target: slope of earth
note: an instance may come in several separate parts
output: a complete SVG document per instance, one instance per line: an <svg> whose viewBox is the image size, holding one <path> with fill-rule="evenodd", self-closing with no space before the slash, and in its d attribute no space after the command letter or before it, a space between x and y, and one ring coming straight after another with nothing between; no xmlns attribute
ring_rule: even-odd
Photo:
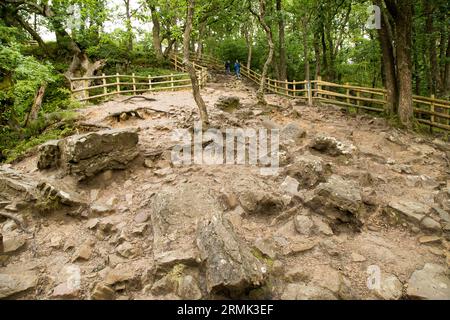
<svg viewBox="0 0 450 320"><path fill-rule="evenodd" d="M334 106L309 107L298 101L267 94L268 107L255 106L256 91L247 83L219 74L202 91L210 116L211 127L223 130L230 128L280 129L280 167L276 175L262 175L258 166L188 164L177 166L172 163L170 147L174 145L173 134L176 129L192 129L194 121L198 120L195 103L189 91L178 91L143 95L148 99L122 97L78 111L85 122L106 129L88 137L82 135L42 148L40 153L13 164L0 167L0 230L3 240L0 244L0 299L213 299L218 298L287 299L450 299L450 144L392 128L382 119L365 114L350 114ZM138 145L129 142L137 135ZM56 162L52 152L60 152ZM230 100L238 103L228 109Z"/></svg>

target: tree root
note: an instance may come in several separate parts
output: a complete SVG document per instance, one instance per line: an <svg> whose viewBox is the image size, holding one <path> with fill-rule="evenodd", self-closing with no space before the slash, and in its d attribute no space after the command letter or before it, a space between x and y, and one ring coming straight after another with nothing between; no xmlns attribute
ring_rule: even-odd
<svg viewBox="0 0 450 320"><path fill-rule="evenodd" d="M30 232L26 227L25 223L20 219L12 214L2 211L0 211L0 216L13 220L21 229L23 231L27 233L31 233Z"/></svg>

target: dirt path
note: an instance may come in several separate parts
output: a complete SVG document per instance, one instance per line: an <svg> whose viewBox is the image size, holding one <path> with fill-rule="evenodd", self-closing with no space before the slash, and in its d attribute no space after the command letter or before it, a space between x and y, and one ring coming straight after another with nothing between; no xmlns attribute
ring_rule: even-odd
<svg viewBox="0 0 450 320"><path fill-rule="evenodd" d="M37 157L28 158L12 167L36 179L45 177L63 181L80 195L90 199L92 206L109 208L80 219L67 216L63 211L29 221L34 234L25 236L11 220L1 223L3 234L11 238L26 236L26 244L6 259L0 273L14 272L19 267L27 272L39 271L38 280L31 290L16 294L16 298L54 299L61 296L59 285L65 278L79 271L81 284L77 290L66 294L69 298L112 297L119 299L156 299L179 298L181 294L169 284L157 282L162 279L154 260L154 225L149 207L152 198L163 190L177 194L184 184L200 184L225 201L224 214L231 223L236 233L255 255L268 265L271 281L260 290L247 291L245 297L278 299L325 298L343 298L370 299L406 297L407 284L414 271L422 268L428 262L449 268L448 215L447 206L450 187L449 144L390 128L383 119L361 114L349 114L334 106L308 107L301 103L270 94L266 98L273 107L269 110L254 108L256 90L247 84L223 75L216 75L202 92L214 127L222 128L235 127L258 129L270 123L281 127L293 123L306 132L306 137L282 148L285 154L279 176L261 176L257 167L233 165L195 165L174 167L166 154L156 159L144 158L144 154L171 145L172 132L178 128L190 128L197 117L195 103L190 93L185 91L155 93L144 96L156 101L134 99L124 102L122 97L78 111L86 122L116 128L138 128L141 156L126 170L105 172L86 182L78 184L67 178L61 180L55 172L36 171ZM317 190L317 184L293 194L283 187L293 165L300 164L304 155L318 157L326 171L324 183L331 175L339 177L361 194L364 211L362 226L348 228L349 223L336 223L331 213L322 210L343 206L339 212L351 210L353 195L337 196L333 194L315 210L306 199ZM401 219L392 222L388 208L398 203L419 204L424 205L443 230L438 232ZM332 137L345 144L355 146L351 155L334 156L310 147L317 135ZM242 106L232 113L224 112L214 107L220 96L237 96ZM382 276L383 290L370 290L367 285L369 266L378 266ZM202 270L194 268L192 272L203 297L212 297L206 293ZM311 171L293 171L299 173L297 180L302 183L302 175L309 176ZM425 244L421 244L424 235L436 236ZM260 209L253 212L248 209L248 201ZM155 282L165 290L155 290ZM279 210L271 211L274 203Z"/></svg>

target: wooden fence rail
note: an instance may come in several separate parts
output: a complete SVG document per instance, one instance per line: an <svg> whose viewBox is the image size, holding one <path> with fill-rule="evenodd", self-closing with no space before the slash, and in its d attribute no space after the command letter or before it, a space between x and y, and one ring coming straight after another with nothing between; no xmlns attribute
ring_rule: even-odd
<svg viewBox="0 0 450 320"><path fill-rule="evenodd" d="M348 83L344 84L338 84L324 81L319 76L318 79L309 81L283 81L267 78L266 81L266 91L291 98L304 99L311 104L314 102L320 102L338 105L357 111L362 110L381 113L384 112L387 101L387 94L386 89L380 88L374 88L352 85ZM450 100L436 99L434 96L426 97L414 95L413 100L414 114L417 121L428 126L445 130L450 131ZM224 63L216 58L205 54L199 59L194 53L191 58L198 63L207 66L210 68L224 69ZM259 85L261 77L261 74L242 65L241 70L242 75Z"/></svg>
<svg viewBox="0 0 450 320"><path fill-rule="evenodd" d="M75 99L79 101L85 101L102 98L109 96L115 95L134 94L132 95L141 94L146 92L163 91L172 91L192 88L192 84L188 73L183 72L156 76L142 76L133 74L129 75L115 74L117 75L107 75L103 74L99 76L84 77L70 78L70 85L71 91ZM208 77L208 69L195 63L195 67L200 87L205 87ZM176 70L185 70L180 65Z"/></svg>

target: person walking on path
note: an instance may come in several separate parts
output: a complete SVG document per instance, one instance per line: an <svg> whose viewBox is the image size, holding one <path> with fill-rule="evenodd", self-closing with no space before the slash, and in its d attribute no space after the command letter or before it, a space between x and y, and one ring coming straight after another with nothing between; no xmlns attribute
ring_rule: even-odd
<svg viewBox="0 0 450 320"><path fill-rule="evenodd" d="M241 65L237 59L234 66L234 68L235 72L238 79L241 79L241 75L240 73L241 69Z"/></svg>
<svg viewBox="0 0 450 320"><path fill-rule="evenodd" d="M231 66L231 64L229 60L228 61L227 60L225 64L226 74L228 75L230 74Z"/></svg>

